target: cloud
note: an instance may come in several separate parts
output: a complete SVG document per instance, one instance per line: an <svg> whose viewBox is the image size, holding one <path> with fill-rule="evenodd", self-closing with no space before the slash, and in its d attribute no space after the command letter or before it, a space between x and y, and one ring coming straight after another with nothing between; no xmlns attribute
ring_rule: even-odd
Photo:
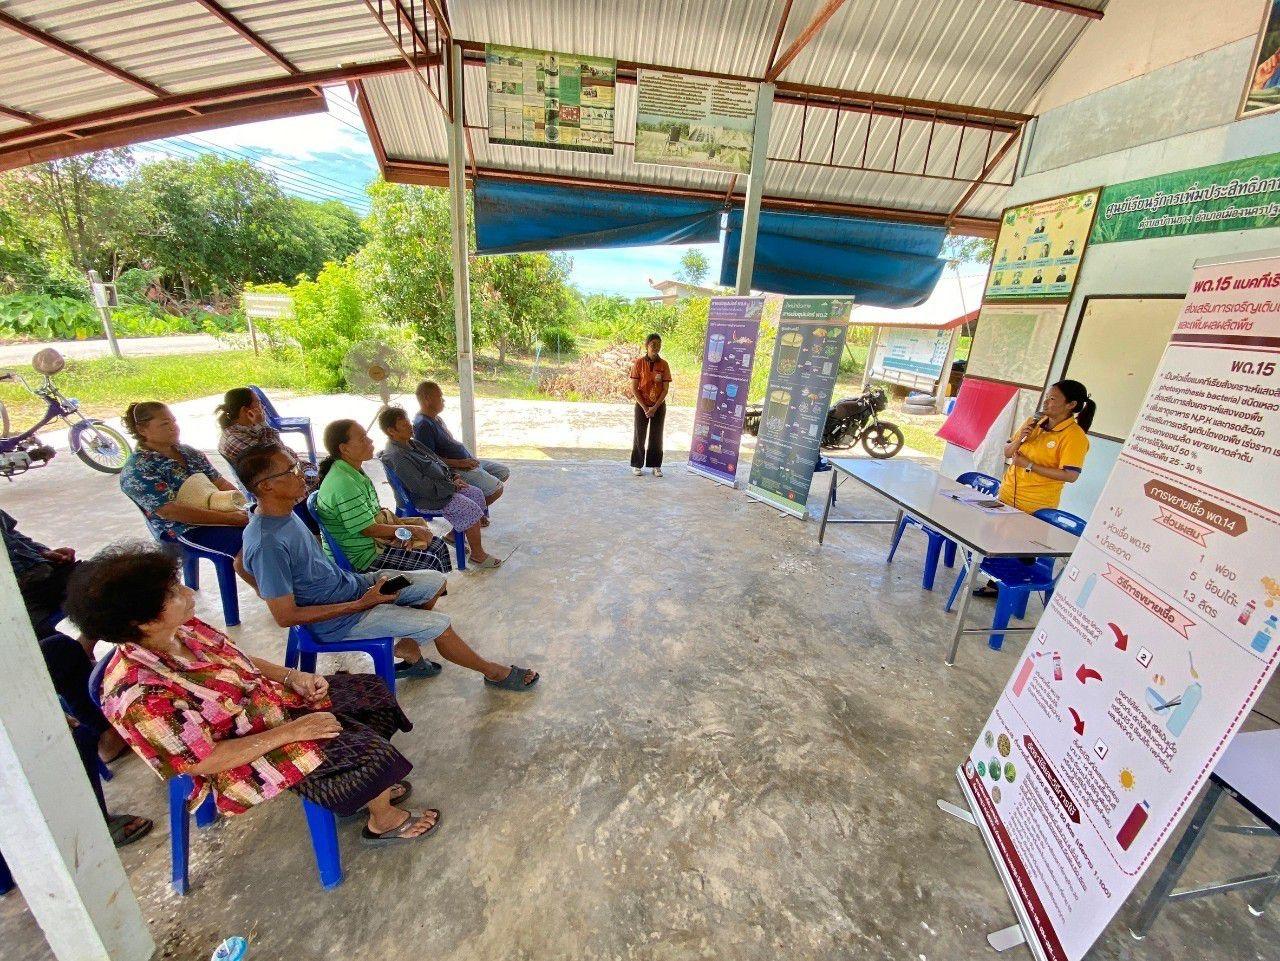
<svg viewBox="0 0 1280 961"><path fill-rule="evenodd" d="M649 279L658 280L671 278L679 267L679 261L689 246L652 246L646 247L566 252L573 258L572 283L585 293L598 293L631 297L651 296L655 293L648 284ZM708 258L710 266L707 282L713 284L718 280L721 257L720 244L702 244L692 246L702 251Z"/></svg>

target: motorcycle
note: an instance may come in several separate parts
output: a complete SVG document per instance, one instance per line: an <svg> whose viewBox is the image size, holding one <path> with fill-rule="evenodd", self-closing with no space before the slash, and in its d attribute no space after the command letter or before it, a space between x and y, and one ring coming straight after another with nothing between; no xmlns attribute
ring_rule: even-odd
<svg viewBox="0 0 1280 961"><path fill-rule="evenodd" d="M821 449L825 451L846 450L861 442L868 455L877 459L891 458L900 452L905 443L905 437L897 425L879 419L879 413L887 408L888 401L884 389L876 387L866 390L860 397L843 399L834 405L827 414L821 441ZM746 411L744 429L753 436L758 436L763 409L762 405L750 405Z"/></svg>
<svg viewBox="0 0 1280 961"><path fill-rule="evenodd" d="M51 378L65 368L65 359L55 349L47 348L33 356L32 366L44 379L34 388L15 370L0 371L0 383L17 383L47 404L45 414L35 425L20 433L12 433L8 409L0 401L0 475L11 480L14 475L45 465L56 455L55 449L37 439L37 432L59 417L67 424L69 447L88 467L101 472L115 474L120 473L132 452L132 447L123 435L100 420L86 417L79 411L79 402L62 394Z"/></svg>

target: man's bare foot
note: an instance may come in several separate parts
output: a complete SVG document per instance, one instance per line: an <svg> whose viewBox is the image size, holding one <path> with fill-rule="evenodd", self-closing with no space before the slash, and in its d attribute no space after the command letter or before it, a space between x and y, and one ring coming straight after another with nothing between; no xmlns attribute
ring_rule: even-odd
<svg viewBox="0 0 1280 961"><path fill-rule="evenodd" d="M420 836L433 828L439 816L436 810L426 810L414 824L409 824L412 813L392 806L387 817L383 819L370 816L367 827L372 834L384 834L394 831L399 831L399 837L412 838Z"/></svg>
<svg viewBox="0 0 1280 961"><path fill-rule="evenodd" d="M128 751L128 745L114 728L109 728L100 735L98 746L99 759L104 763L109 764L116 760Z"/></svg>

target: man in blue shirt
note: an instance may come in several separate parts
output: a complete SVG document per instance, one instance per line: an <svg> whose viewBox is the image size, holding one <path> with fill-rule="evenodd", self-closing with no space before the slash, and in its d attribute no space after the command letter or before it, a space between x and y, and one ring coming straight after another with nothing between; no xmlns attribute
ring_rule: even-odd
<svg viewBox="0 0 1280 961"><path fill-rule="evenodd" d="M419 646L432 641L443 658L483 674L486 684L510 690L526 690L538 680L538 672L481 658L452 628L449 616L432 609L445 588L445 576L436 570L351 572L342 570L324 554L316 539L292 510L308 493L303 469L291 452L274 447L251 450L240 459L238 469L245 488L257 497L258 506L244 532L242 556L237 561L237 571L260 594L280 627L307 626L320 641L396 637L395 653L405 662L397 667L397 676L428 677L440 672L440 665L424 658ZM389 578L404 575L411 583L397 593L383 592Z"/></svg>
<svg viewBox="0 0 1280 961"><path fill-rule="evenodd" d="M450 467L457 471L465 482L479 488L484 495L487 504L491 504L501 496L504 484L510 476L510 469L499 462L474 458L464 445L454 438L440 415L446 404L439 384L432 381L423 381L417 386L416 395L421 410L413 422L413 437L436 454ZM481 526L489 525L486 517Z"/></svg>

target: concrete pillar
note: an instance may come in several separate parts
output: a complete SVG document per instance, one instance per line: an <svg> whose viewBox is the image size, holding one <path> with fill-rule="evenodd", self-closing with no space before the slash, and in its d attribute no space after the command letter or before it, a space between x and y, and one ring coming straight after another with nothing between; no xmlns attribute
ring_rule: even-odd
<svg viewBox="0 0 1280 961"><path fill-rule="evenodd" d="M862 391L865 392L871 380L873 364L881 331L881 327L877 325L872 327L871 337L868 349L867 359L865 364L861 387Z"/></svg>
<svg viewBox="0 0 1280 961"><path fill-rule="evenodd" d="M935 406L938 413L943 413L948 389L951 369L954 359L962 326L951 328L949 345L935 393Z"/></svg>
<svg viewBox="0 0 1280 961"><path fill-rule="evenodd" d="M741 296L749 296L751 292L760 204L767 170L767 159L773 100L775 86L771 83L761 83L758 89L751 167L745 196L736 285L736 293Z"/></svg>
<svg viewBox="0 0 1280 961"><path fill-rule="evenodd" d="M474 365L470 303L468 254L469 240L466 191L466 160L464 114L464 75L461 44L452 42L449 51L449 83L452 119L449 130L448 156L453 262L453 290L462 440L473 454L477 453L475 421Z"/></svg>
<svg viewBox="0 0 1280 961"><path fill-rule="evenodd" d="M0 552L0 676L5 679L0 688L0 848L26 901L59 961L147 961L156 950L81 764L28 619L7 554Z"/></svg>

